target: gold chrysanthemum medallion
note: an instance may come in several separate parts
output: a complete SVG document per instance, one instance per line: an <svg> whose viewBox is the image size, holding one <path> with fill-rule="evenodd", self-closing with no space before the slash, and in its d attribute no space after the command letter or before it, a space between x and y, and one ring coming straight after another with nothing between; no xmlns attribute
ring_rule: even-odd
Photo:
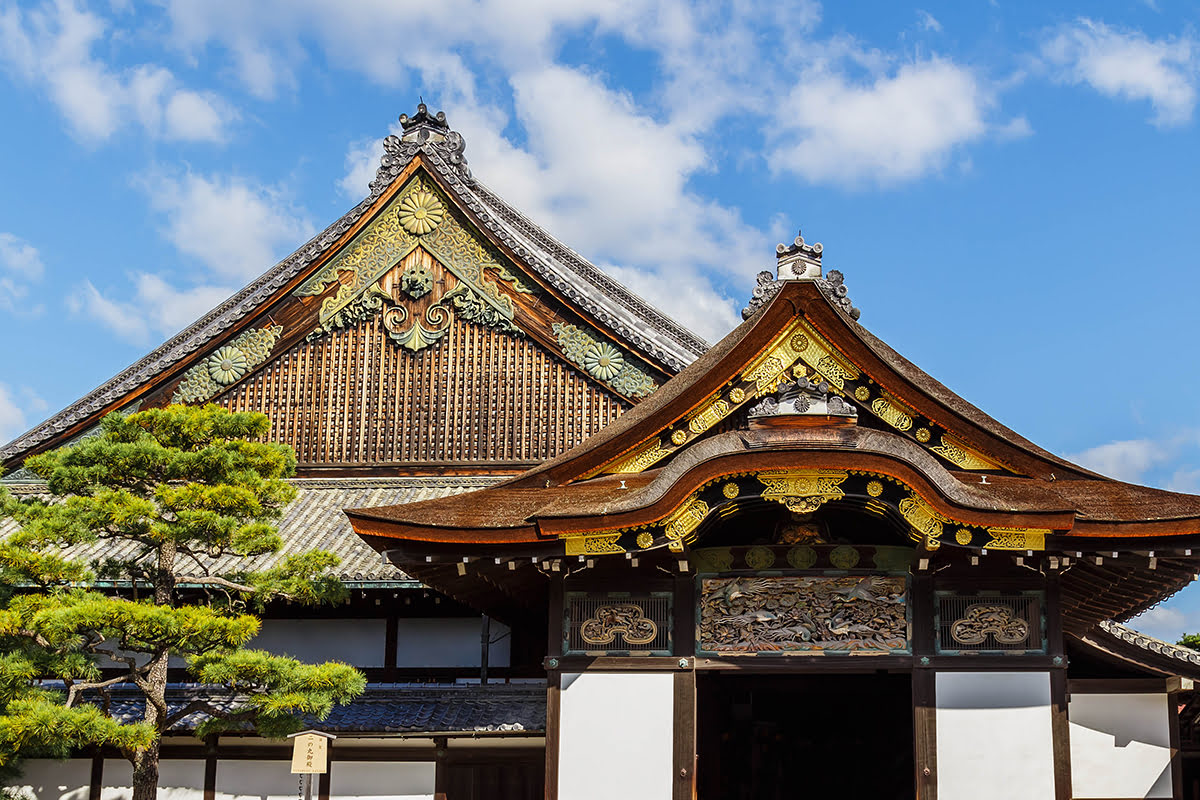
<svg viewBox="0 0 1200 800"><path fill-rule="evenodd" d="M401 201L398 218L401 225L408 232L415 235L424 235L435 229L445 217L445 207L437 196L431 192L423 190L418 190L411 193Z"/></svg>

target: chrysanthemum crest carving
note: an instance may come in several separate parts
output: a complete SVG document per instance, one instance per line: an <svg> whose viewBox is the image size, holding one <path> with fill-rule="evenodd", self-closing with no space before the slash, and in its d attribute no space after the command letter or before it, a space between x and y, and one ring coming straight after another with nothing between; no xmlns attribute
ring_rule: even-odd
<svg viewBox="0 0 1200 800"><path fill-rule="evenodd" d="M310 340L379 316L390 338L406 350L419 351L441 341L449 332L455 318L517 336L524 335L514 322L515 309L511 295L498 287L499 280L518 293L532 293L521 277L502 263L492 249L457 220L432 182L422 175L411 181L392 203L335 258L296 290L297 296L325 295L333 286L338 289L321 301L317 328L309 336ZM404 263L404 271L396 275L397 266Z"/></svg>
<svg viewBox="0 0 1200 800"><path fill-rule="evenodd" d="M188 370L171 398L172 403L206 401L243 378L252 370L266 361L283 330L282 326L270 325L244 332L227 344L219 348L200 363Z"/></svg>
<svg viewBox="0 0 1200 800"><path fill-rule="evenodd" d="M552 328L567 359L580 366L592 377L607 384L623 396L633 398L644 397L659 388L657 382L646 372L638 367L618 348L577 326L565 323L553 323Z"/></svg>
<svg viewBox="0 0 1200 800"><path fill-rule="evenodd" d="M431 192L424 190L419 190L410 193L401 200L398 214L400 223L405 230L412 234L419 236L427 234L436 228L441 222L445 215L445 207L437 196Z"/></svg>

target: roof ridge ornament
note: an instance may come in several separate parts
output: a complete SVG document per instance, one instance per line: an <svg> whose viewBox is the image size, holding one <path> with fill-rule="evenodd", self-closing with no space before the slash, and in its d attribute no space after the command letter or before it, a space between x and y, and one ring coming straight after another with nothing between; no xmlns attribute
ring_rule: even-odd
<svg viewBox="0 0 1200 800"><path fill-rule="evenodd" d="M848 298L843 274L837 270L831 270L826 278L823 274L822 266L823 244L819 243L808 244L799 231L791 244L779 243L776 248L777 263L774 276L770 271L761 271L756 278L756 284L749 304L742 311L742 319L748 319L769 303L779 291L785 281L810 281L816 283L833 305L855 320L859 319L861 312Z"/></svg>
<svg viewBox="0 0 1200 800"><path fill-rule="evenodd" d="M446 179L453 184L460 180L468 186L473 186L475 182L464 155L466 144L462 134L450 128L443 110L431 115L423 102L418 105L416 115L401 114L398 119L401 127L401 136L389 135L383 141L384 153L375 178L371 185L372 197L378 196L395 179L418 152L423 152L436 164L444 169Z"/></svg>
<svg viewBox="0 0 1200 800"><path fill-rule="evenodd" d="M824 247L821 243L807 244L800 230L791 244L779 243L776 248L777 261L776 272L779 280L815 280L822 276L821 259Z"/></svg>

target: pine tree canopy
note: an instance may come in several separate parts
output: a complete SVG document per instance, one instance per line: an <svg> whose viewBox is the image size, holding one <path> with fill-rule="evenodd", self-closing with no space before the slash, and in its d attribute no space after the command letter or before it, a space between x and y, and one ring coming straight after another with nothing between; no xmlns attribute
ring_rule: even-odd
<svg viewBox="0 0 1200 800"><path fill-rule="evenodd" d="M0 517L10 517L20 526L0 547L0 767L32 754L63 757L83 745L115 747L133 761L136 781L157 780L158 747L162 733L192 714L203 720L196 732L199 736L252 726L263 736L280 736L306 727L306 718L324 718L336 703L346 703L362 692L366 679L351 666L334 662L314 665L244 647L261 627L255 612L277 598L308 605L341 601L347 590L329 571L339 563L333 554L315 550L288 556L269 569L251 573L240 566L245 558L278 552L282 546L275 524L296 492L288 482L297 462L290 446L268 442L269 420L260 413L233 413L211 405L203 407L174 406L103 418L98 432L67 446L28 458L23 466L46 482L45 496L16 499L0 488ZM168 708L165 697L168 659L183 659L195 680L208 685L204 697L181 708ZM114 688L135 689L147 699L143 721L126 724L105 715L105 695ZM97 580L122 591L98 591Z"/></svg>

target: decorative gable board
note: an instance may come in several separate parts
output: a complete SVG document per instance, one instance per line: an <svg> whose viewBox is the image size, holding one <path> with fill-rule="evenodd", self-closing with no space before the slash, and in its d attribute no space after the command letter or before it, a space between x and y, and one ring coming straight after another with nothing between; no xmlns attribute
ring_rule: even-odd
<svg viewBox="0 0 1200 800"><path fill-rule="evenodd" d="M272 419L272 438L295 447L301 463L346 465L397 462L536 462L567 450L618 416L630 404L582 377L578 369L556 357L528 337L516 337L453 317L441 342L413 353L394 343L383 314L308 341L299 342L213 401L233 411L263 411Z"/></svg>
<svg viewBox="0 0 1200 800"><path fill-rule="evenodd" d="M301 464L347 466L392 463L460 463L527 464L550 458L574 446L656 389L667 376L597 331L488 243L434 181L419 169L362 230L323 266L268 310L268 321L209 351L170 392L171 402L215 402L232 410L259 410L273 419L272 437L295 447Z"/></svg>

